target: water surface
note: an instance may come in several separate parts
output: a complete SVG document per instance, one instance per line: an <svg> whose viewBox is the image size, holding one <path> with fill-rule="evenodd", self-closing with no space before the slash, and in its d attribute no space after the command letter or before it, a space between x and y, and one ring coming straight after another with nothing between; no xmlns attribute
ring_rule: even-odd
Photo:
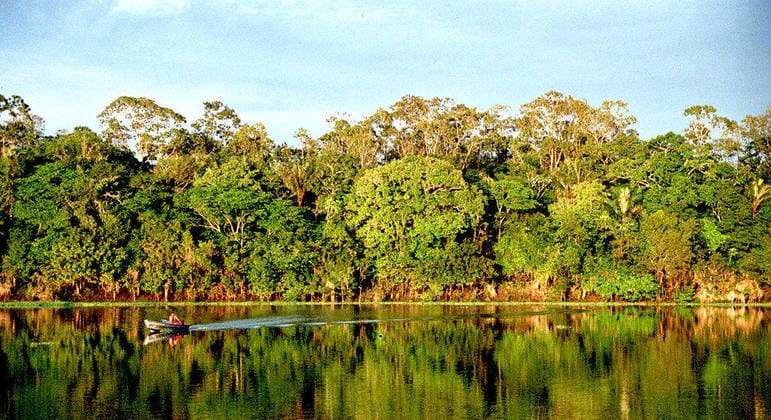
<svg viewBox="0 0 771 420"><path fill-rule="evenodd" d="M771 401L771 345L769 341L769 309L592 307L514 306L254 306L178 307L177 314L193 326L189 335L152 337L142 326L142 319L162 319L169 313L162 307L0 310L0 417L105 417L400 418L529 418L533 417L614 418L767 418Z"/></svg>

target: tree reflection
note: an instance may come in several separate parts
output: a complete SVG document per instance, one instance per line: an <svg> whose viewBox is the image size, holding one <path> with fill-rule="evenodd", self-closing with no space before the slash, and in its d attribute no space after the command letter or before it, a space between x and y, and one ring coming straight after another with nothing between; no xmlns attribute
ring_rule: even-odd
<svg viewBox="0 0 771 420"><path fill-rule="evenodd" d="M0 409L6 417L92 417L205 416L358 418L423 417L450 418L509 417L689 417L695 415L722 417L764 417L771 399L771 350L767 310L710 308L686 309L624 308L568 311L542 308L470 307L278 307L191 307L181 316L206 322L226 319L281 316L295 312L331 320L357 319L362 311L374 319L413 318L409 321L195 332L188 335L146 335L140 323L157 309L0 310Z"/></svg>

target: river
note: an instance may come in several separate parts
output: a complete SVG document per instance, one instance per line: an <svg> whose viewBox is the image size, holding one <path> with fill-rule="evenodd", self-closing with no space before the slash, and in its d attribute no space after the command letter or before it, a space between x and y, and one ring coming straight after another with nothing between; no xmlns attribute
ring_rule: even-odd
<svg viewBox="0 0 771 420"><path fill-rule="evenodd" d="M186 306L173 308L183 320L194 325L191 332L176 336L150 336L141 321L168 317L168 307L71 308L67 309L0 309L0 417L35 418L146 417L317 418L544 418L765 418L771 406L770 308L607 307L498 305L360 305L327 306L309 305L241 305L237 306Z"/></svg>

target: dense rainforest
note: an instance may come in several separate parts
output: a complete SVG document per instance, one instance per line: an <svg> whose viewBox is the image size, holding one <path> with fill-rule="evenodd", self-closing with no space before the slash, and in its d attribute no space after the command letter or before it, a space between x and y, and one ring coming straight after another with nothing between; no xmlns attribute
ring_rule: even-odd
<svg viewBox="0 0 771 420"><path fill-rule="evenodd" d="M245 123L234 110L219 101L204 102L202 116L194 122L146 97L119 97L100 112L101 133L81 126L52 136L43 135L42 121L19 96L0 96L0 297L8 299L325 300L614 300L735 301L762 300L771 283L771 110L734 122L706 104L685 109L689 123L685 131L642 140L633 128L636 121L623 101L606 101L598 106L558 92L548 92L512 112L504 105L481 110L446 99L409 96L358 120L342 115L329 118L329 130L317 138L300 129L292 146L272 140L261 123Z"/></svg>

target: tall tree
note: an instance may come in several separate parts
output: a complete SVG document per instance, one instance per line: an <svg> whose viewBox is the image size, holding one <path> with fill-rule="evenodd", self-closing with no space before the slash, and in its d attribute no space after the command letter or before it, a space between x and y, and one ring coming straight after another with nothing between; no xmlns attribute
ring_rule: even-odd
<svg viewBox="0 0 771 420"><path fill-rule="evenodd" d="M513 134L513 123L502 115L507 110L503 106L494 107L486 111L479 111L475 108L456 103L448 98L435 98L427 99L416 96L405 96L386 110L380 110L370 117L375 127L376 134L381 137L388 151L395 159L410 155L442 157L454 163L463 170L469 167L480 167L484 161L504 157L508 137Z"/></svg>
<svg viewBox="0 0 771 420"><path fill-rule="evenodd" d="M520 141L528 145L538 153L542 167L565 187L584 181L587 177L585 170L586 163L584 158L593 153L596 148L625 136L636 135L632 127L637 119L628 113L627 104L621 100L605 101L598 107L594 107L584 101L552 90L521 107L520 114L515 121Z"/></svg>
<svg viewBox="0 0 771 420"><path fill-rule="evenodd" d="M724 159L734 159L742 148L741 130L738 122L717 114L717 109L710 105L694 105L684 110L684 115L689 118L689 123L683 133L684 137L695 147L703 149L703 153L714 153Z"/></svg>
<svg viewBox="0 0 771 420"><path fill-rule="evenodd" d="M303 206L307 192L312 190L315 176L315 169L319 147L316 141L304 130L299 130L296 137L301 143L301 148L295 149L287 147L283 147L279 149L273 170L283 184L290 192L299 207Z"/></svg>
<svg viewBox="0 0 771 420"><path fill-rule="evenodd" d="M19 95L14 95L7 97L0 94L0 158L5 157L10 157L17 149L31 146L39 136L42 130L43 120L39 117L33 114L28 104Z"/></svg>
<svg viewBox="0 0 771 420"><path fill-rule="evenodd" d="M757 174L758 178L765 180L766 183L771 183L771 107L769 107L764 114L754 115L749 115L742 120L741 129L744 140L744 152L741 160L750 167L751 170Z"/></svg>
<svg viewBox="0 0 771 420"><path fill-rule="evenodd" d="M101 123L104 127L103 135L112 145L127 147L135 153L140 159L153 162L161 156L162 147L171 141L176 132L183 129L185 118L171 109L159 105L151 99L140 97L121 96L109 104L98 116Z"/></svg>
<svg viewBox="0 0 771 420"><path fill-rule="evenodd" d="M472 235L484 212L484 197L478 189L467 184L460 171L447 162L435 158L409 156L380 167L365 171L356 181L346 207L346 219L375 263L378 277L386 287L394 287L410 279L413 287L440 286L470 282L482 279L489 265L486 260L476 257L472 244L462 244L465 235Z"/></svg>
<svg viewBox="0 0 771 420"><path fill-rule="evenodd" d="M231 140L236 132L241 128L242 122L240 118L233 109L223 104L220 100L204 102L204 113L202 117L193 122L192 126L195 131L211 138L224 144Z"/></svg>

